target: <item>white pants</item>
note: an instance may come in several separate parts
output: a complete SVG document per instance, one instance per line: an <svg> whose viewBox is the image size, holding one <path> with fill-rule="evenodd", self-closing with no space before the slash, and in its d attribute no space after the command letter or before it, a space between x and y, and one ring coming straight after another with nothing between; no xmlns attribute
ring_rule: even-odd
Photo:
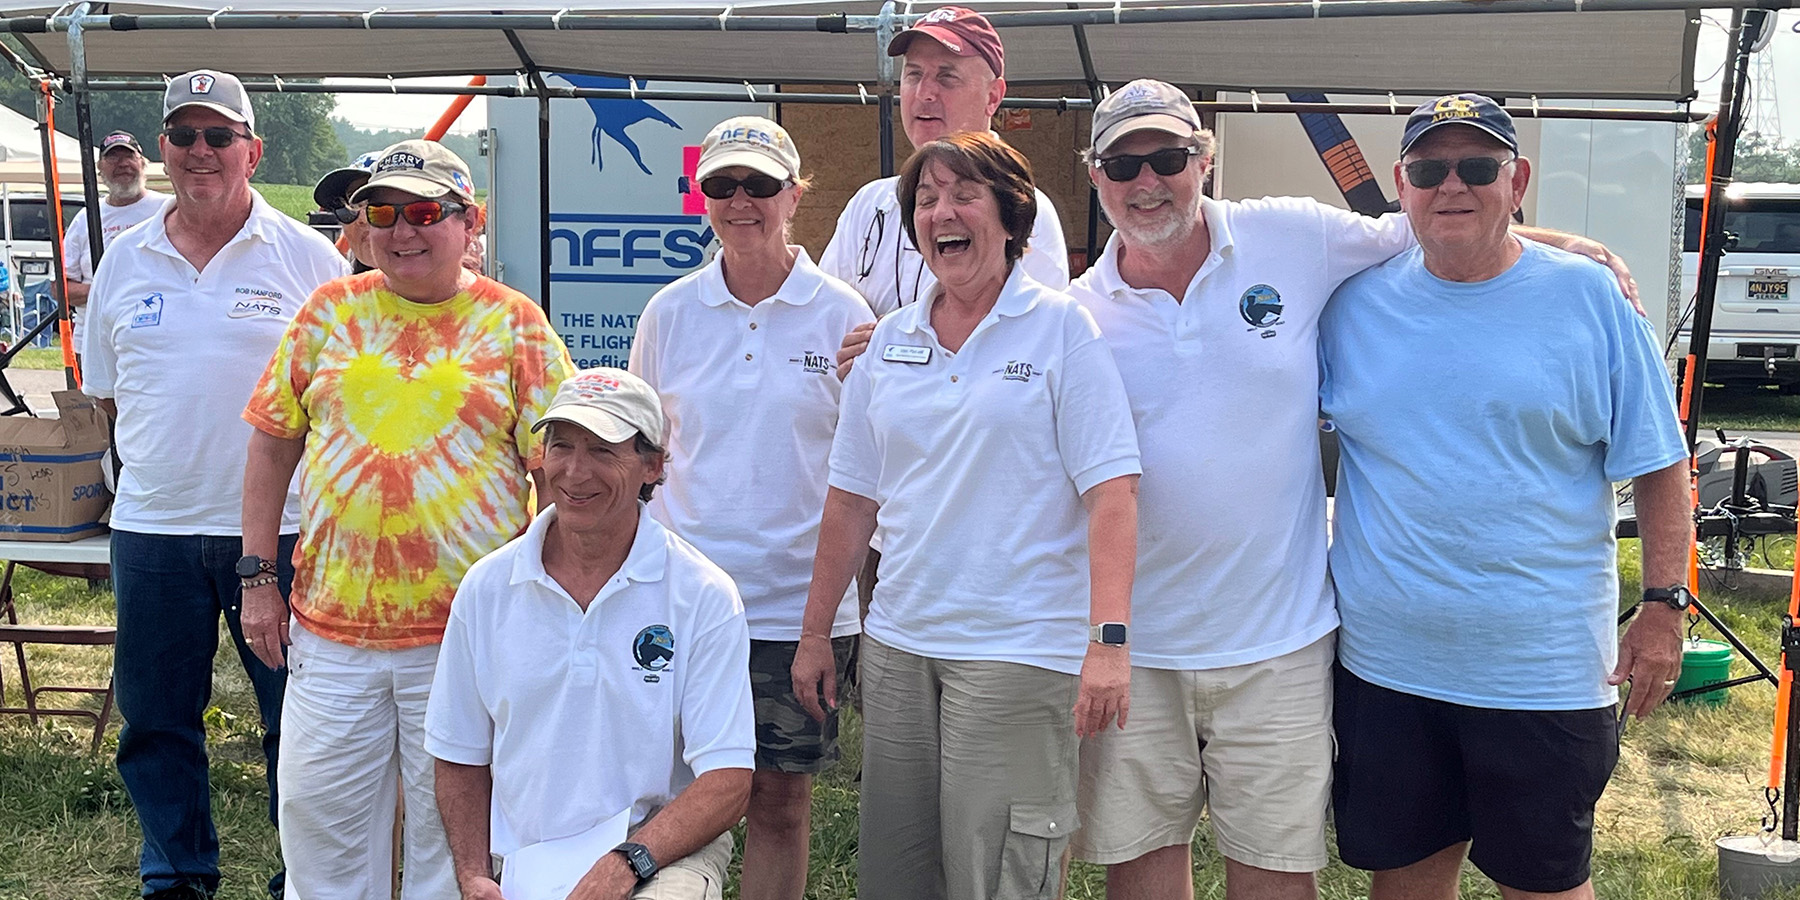
<svg viewBox="0 0 1800 900"><path fill-rule="evenodd" d="M356 648L318 636L293 622L278 774L280 837L290 900L389 900L391 888L396 791L403 788L405 809L402 900L440 900L459 896L450 852L435 802L433 760L424 749L424 717L439 650L437 645L391 651Z"/></svg>

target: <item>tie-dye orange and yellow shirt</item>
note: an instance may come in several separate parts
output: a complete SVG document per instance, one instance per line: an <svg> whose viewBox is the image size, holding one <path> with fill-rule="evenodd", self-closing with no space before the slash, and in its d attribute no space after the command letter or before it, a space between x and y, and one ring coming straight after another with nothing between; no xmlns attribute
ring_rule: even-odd
<svg viewBox="0 0 1800 900"><path fill-rule="evenodd" d="M377 271L332 281L318 289L294 318L243 414L252 426L280 438L306 437L300 468L301 526L291 603L295 616L309 631L342 643L375 649L397 649L439 643L459 581L474 562L523 532L531 520L529 471L541 463L541 446L530 430L563 379L575 371L566 349L535 302L487 277L442 304L415 304L386 289L384 276Z"/></svg>

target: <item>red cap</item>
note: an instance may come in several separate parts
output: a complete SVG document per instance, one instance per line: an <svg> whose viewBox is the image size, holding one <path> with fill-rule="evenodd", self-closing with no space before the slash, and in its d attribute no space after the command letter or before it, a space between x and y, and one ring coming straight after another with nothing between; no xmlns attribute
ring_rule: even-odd
<svg viewBox="0 0 1800 900"><path fill-rule="evenodd" d="M896 34L887 47L887 55L901 56L914 38L923 35L931 38L956 55L962 57L981 57L997 77L1004 77L1004 50L998 34L986 18L969 8L955 6L937 8L926 14L911 27Z"/></svg>

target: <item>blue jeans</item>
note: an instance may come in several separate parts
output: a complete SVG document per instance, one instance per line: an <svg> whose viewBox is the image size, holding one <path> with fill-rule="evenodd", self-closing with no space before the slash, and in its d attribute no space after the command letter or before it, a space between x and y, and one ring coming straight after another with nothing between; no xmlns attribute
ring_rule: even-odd
<svg viewBox="0 0 1800 900"><path fill-rule="evenodd" d="M219 617L222 612L238 656L255 690L262 726L271 823L276 822L276 777L281 709L287 673L264 666L244 642L240 620L241 596L235 565L243 552L239 536L163 535L114 531L110 545L118 627L113 661L117 706L123 720L116 762L144 833L139 866L143 894L184 884L198 884L211 891L219 885L218 840L210 811L210 788L203 716L210 702ZM282 535L279 542L278 571L283 598L291 592L296 535ZM280 895L285 876L278 872L269 884L271 894Z"/></svg>

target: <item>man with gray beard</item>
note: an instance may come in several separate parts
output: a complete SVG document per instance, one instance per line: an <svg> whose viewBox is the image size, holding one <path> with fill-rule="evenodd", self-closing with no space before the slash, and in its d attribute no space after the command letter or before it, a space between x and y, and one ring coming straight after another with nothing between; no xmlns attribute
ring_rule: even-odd
<svg viewBox="0 0 1800 900"><path fill-rule="evenodd" d="M1338 617L1327 572L1326 514L1317 437L1319 316L1339 283L1415 243L1405 217L1367 218L1302 197L1223 202L1202 195L1215 144L1182 91L1166 83L1140 79L1107 96L1095 109L1088 172L1115 232L1095 265L1068 289L1095 317L1120 367L1137 425L1143 469L1139 500L1139 550L1132 608L1130 727L1089 736L1082 744L1076 857L1106 866L1109 899L1192 897L1191 839L1203 808L1209 808L1230 900L1316 898L1315 872L1326 864L1325 823L1332 763L1332 666ZM1599 258L1611 255L1584 238L1528 229L1532 238Z"/></svg>
<svg viewBox="0 0 1800 900"><path fill-rule="evenodd" d="M156 215L170 196L147 189L146 160L137 139L129 132L114 131L102 140L97 172L108 191L99 208L103 248L109 247L120 232ZM64 265L67 277L67 301L73 316L73 346L79 351L84 339L85 309L96 266L91 254L88 233L89 212L85 208L78 212L66 231L63 244Z"/></svg>

